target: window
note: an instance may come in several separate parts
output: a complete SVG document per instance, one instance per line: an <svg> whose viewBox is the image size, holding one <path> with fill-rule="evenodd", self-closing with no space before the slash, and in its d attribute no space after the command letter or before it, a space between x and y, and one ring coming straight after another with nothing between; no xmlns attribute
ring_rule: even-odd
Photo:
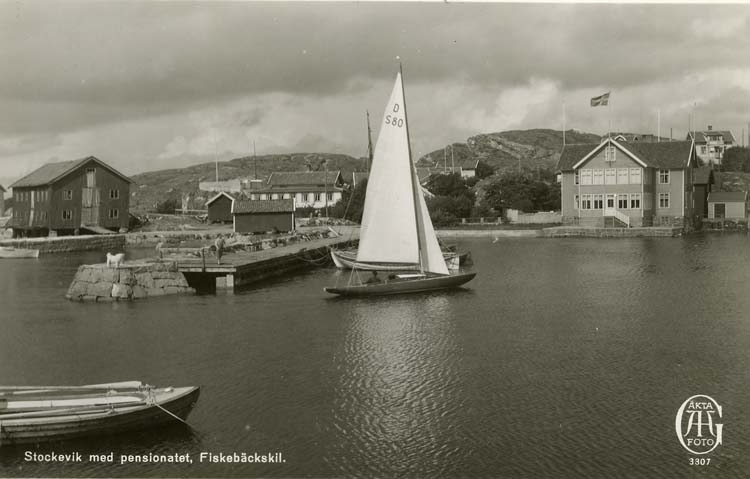
<svg viewBox="0 0 750 479"><path fill-rule="evenodd" d="M283 199L290 199L291 197L292 196L288 193L284 193L283 195Z"/></svg>
<svg viewBox="0 0 750 479"><path fill-rule="evenodd" d="M582 195L582 203L581 208L582 210L586 210L591 209L591 196L593 195Z"/></svg>
<svg viewBox="0 0 750 479"><path fill-rule="evenodd" d="M276 200L280 198L279 197L277 193L273 193L272 195L271 193L271 198L272 200Z"/></svg>
<svg viewBox="0 0 750 479"><path fill-rule="evenodd" d="M593 196L593 209L602 209L603 205L603 195L601 194L596 194L594 195Z"/></svg>
<svg viewBox="0 0 750 479"><path fill-rule="evenodd" d="M110 189L109 194L110 199L118 199L120 198L120 194L118 189Z"/></svg>
<svg viewBox="0 0 750 479"><path fill-rule="evenodd" d="M119 210L117 209L109 209L109 218L111 219L115 219L119 218Z"/></svg>
<svg viewBox="0 0 750 479"><path fill-rule="evenodd" d="M327 200L330 201L328 202L333 201L333 193L327 193Z"/></svg>
<svg viewBox="0 0 750 479"><path fill-rule="evenodd" d="M296 196L296 201L299 203L303 202L303 194L301 193L297 193Z"/></svg>
<svg viewBox="0 0 750 479"><path fill-rule="evenodd" d="M592 170L588 169L586 169L581 171L581 184L584 185L591 185L592 183Z"/></svg>
<svg viewBox="0 0 750 479"><path fill-rule="evenodd" d="M705 145L700 147L701 153L704 154L707 152L707 147Z"/></svg>
<svg viewBox="0 0 750 479"><path fill-rule="evenodd" d="M670 177L669 170L665 169L660 169L659 172L659 183L662 184L669 184L670 180Z"/></svg>
<svg viewBox="0 0 750 479"><path fill-rule="evenodd" d="M62 213L62 219L65 220L72 220L72 210L63 210Z"/></svg>
<svg viewBox="0 0 750 479"><path fill-rule="evenodd" d="M616 207L615 206L616 195L612 194L609 194L608 193L606 201L608 210L609 209Z"/></svg>
<svg viewBox="0 0 750 479"><path fill-rule="evenodd" d="M315 193L314 197L314 201L321 201L321 193Z"/></svg>
<svg viewBox="0 0 750 479"><path fill-rule="evenodd" d="M580 170L576 170L574 173L574 183L575 185L579 185L580 183Z"/></svg>
<svg viewBox="0 0 750 479"><path fill-rule="evenodd" d="M605 148L605 161L608 162L614 162L616 158L616 148L612 146L610 146Z"/></svg>
<svg viewBox="0 0 750 479"><path fill-rule="evenodd" d="M64 190L63 193L63 200L72 200L73 198L73 191L71 190Z"/></svg>
<svg viewBox="0 0 750 479"><path fill-rule="evenodd" d="M641 205L641 195L640 193L630 194L630 208L633 209L640 209Z"/></svg>
<svg viewBox="0 0 750 479"><path fill-rule="evenodd" d="M255 200L257 199L257 195L255 194L250 194L250 200Z"/></svg>
<svg viewBox="0 0 750 479"><path fill-rule="evenodd" d="M670 194L668 193L659 193L659 208L664 209L669 208L670 198Z"/></svg>
<svg viewBox="0 0 750 479"><path fill-rule="evenodd" d="M268 195L264 193L260 195L260 200L266 200L268 199Z"/></svg>
<svg viewBox="0 0 750 479"><path fill-rule="evenodd" d="M309 193L308 196L308 201L311 203L315 201L315 195L313 193Z"/></svg>
<svg viewBox="0 0 750 479"><path fill-rule="evenodd" d="M617 183L616 180L616 169L606 169L605 172L605 184L608 185L613 185Z"/></svg>
<svg viewBox="0 0 750 479"><path fill-rule="evenodd" d="M580 207L580 199L579 195L575 195L574 198L574 209L578 210Z"/></svg>
<svg viewBox="0 0 750 479"><path fill-rule="evenodd" d="M628 195L626 194L621 194L623 195L618 195L618 209L627 209L628 207Z"/></svg>
<svg viewBox="0 0 750 479"><path fill-rule="evenodd" d="M629 172L630 176L629 180L630 184L641 184L641 169L639 168L630 168Z"/></svg>
<svg viewBox="0 0 750 479"><path fill-rule="evenodd" d="M629 182L628 173L628 169L626 168L618 168L617 171L617 184L628 184Z"/></svg>
<svg viewBox="0 0 750 479"><path fill-rule="evenodd" d="M593 172L593 183L591 184L598 185L603 185L604 183L604 170L600 169L594 169Z"/></svg>

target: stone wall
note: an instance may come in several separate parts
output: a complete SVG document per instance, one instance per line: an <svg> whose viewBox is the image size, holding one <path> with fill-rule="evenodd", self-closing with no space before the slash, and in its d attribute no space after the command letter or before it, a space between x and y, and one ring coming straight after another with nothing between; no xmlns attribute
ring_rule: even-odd
<svg viewBox="0 0 750 479"><path fill-rule="evenodd" d="M194 294L195 290L189 286L183 274L178 271L176 263L172 262L160 262L133 262L125 263L118 268L108 267L104 264L88 265L80 265L66 295L67 299L76 301L99 302L123 301L175 294Z"/></svg>
<svg viewBox="0 0 750 479"><path fill-rule="evenodd" d="M96 250L97 251L107 251L115 253L124 251L126 242L125 235L86 235L82 236L72 236L28 238L4 240L0 241L0 246L8 246L17 248L32 249L38 249L41 254Z"/></svg>
<svg viewBox="0 0 750 479"><path fill-rule="evenodd" d="M543 235L546 237L584 237L607 238L642 237L675 237L682 235L682 228L676 227L646 227L624 228L606 228L577 226L563 226L561 227L543 228Z"/></svg>
<svg viewBox="0 0 750 479"><path fill-rule="evenodd" d="M514 209L507 209L506 216L510 223L527 224L547 224L552 223L557 224L562 223L562 215L558 212L550 211L552 212L524 213Z"/></svg>

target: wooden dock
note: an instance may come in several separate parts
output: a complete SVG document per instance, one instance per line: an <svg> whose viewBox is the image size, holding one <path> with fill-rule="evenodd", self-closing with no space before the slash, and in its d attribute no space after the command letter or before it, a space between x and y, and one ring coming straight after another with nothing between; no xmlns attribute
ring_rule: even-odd
<svg viewBox="0 0 750 479"><path fill-rule="evenodd" d="M182 257L175 259L179 271L183 273L191 286L200 291L212 291L225 288L229 290L269 278L283 275L295 271L328 265L330 261L329 249L335 247L345 247L358 241L357 235L343 237L315 239L256 251L229 252L223 255L219 265L215 255L206 254L203 258L195 257Z"/></svg>

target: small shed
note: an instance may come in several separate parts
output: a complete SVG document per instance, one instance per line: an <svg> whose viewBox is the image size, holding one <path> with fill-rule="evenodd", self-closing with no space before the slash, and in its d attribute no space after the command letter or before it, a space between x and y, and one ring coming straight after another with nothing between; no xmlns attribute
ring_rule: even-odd
<svg viewBox="0 0 750 479"><path fill-rule="evenodd" d="M711 219L729 219L738 220L747 218L747 192L731 192L720 191L716 192L710 192L708 196L708 217Z"/></svg>
<svg viewBox="0 0 750 479"><path fill-rule="evenodd" d="M232 206L235 200L235 198L227 193L222 191L208 200L206 204L208 219L208 223L213 223L220 222L220 223L233 221L232 210Z"/></svg>
<svg viewBox="0 0 750 479"><path fill-rule="evenodd" d="M258 200L234 201L232 212L234 219L234 232L239 233L260 233L270 231L295 231L295 199L279 199L277 200Z"/></svg>

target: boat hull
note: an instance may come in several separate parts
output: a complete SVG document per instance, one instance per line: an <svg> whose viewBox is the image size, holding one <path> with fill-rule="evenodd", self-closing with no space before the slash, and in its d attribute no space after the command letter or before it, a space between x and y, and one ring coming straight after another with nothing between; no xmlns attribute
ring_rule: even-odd
<svg viewBox="0 0 750 479"><path fill-rule="evenodd" d="M167 424L179 422L172 414L184 420L193 408L200 394L200 387L185 387L181 388L154 388L153 402L134 405L118 405L109 408L103 407L53 408L41 411L18 414L0 415L0 446L46 442L127 432Z"/></svg>
<svg viewBox="0 0 750 479"><path fill-rule="evenodd" d="M382 263L360 262L356 261L357 250L331 250L331 257L336 267L340 269L354 269L366 271L419 271L419 265L411 263ZM443 252L443 256L450 271L451 270L456 270L461 262L461 255L454 252Z"/></svg>
<svg viewBox="0 0 750 479"><path fill-rule="evenodd" d="M37 249L25 249L9 247L0 247L0 258L38 258L40 251Z"/></svg>
<svg viewBox="0 0 750 479"><path fill-rule="evenodd" d="M329 293L344 296L375 296L412 293L456 288L468 282L476 276L476 272L434 276L423 278L382 282L384 283L354 285L338 287L327 287L323 289Z"/></svg>

